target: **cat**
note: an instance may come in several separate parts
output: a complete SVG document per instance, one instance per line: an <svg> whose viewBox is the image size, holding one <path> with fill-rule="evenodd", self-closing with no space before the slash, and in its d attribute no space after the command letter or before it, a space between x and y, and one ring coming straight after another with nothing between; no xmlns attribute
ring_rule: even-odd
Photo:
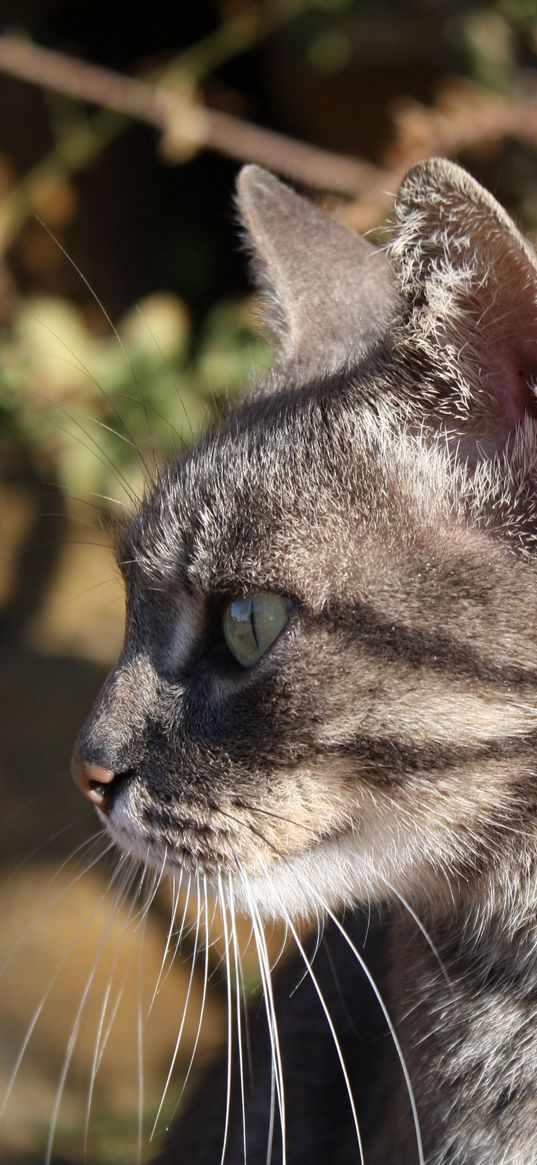
<svg viewBox="0 0 537 1165"><path fill-rule="evenodd" d="M182 868L217 889L230 908L250 913L263 957L260 917L285 919L299 951L271 992L265 959L266 1012L253 1008L253 1085L235 1050L214 1072L158 1158L162 1165L256 1162L346 1165L534 1165L537 1158L537 571L534 548L537 534L537 263L531 248L493 197L455 163L434 158L410 170L396 195L389 243L379 250L268 173L248 165L238 179L238 203L274 348L273 370L197 446L164 471L118 539L117 554L128 594L125 647L78 739L72 773L118 846L174 873ZM325 939L301 940L297 919L324 919Z"/></svg>

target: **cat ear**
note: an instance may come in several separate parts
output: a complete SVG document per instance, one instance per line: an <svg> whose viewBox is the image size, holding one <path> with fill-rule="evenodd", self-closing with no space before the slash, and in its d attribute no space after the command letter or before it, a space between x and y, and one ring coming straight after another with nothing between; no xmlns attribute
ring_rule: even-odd
<svg viewBox="0 0 537 1165"><path fill-rule="evenodd" d="M532 250L498 202L461 168L443 159L432 159L413 168L403 181L395 202L396 231L389 252L399 283L405 308L404 327L408 342L430 358L424 362L440 380L455 387L456 413L468 419L475 435L492 437L493 443L499 445L527 412L537 414L534 385L537 381L537 262ZM445 407L453 408L453 399Z"/></svg>
<svg viewBox="0 0 537 1165"><path fill-rule="evenodd" d="M238 208L252 249L256 274L265 302L265 321L276 343L277 357L281 362L296 361L315 370L334 368L363 353L372 342L381 335L394 312L395 296L392 276L385 254L259 167L249 164L242 169L238 181Z"/></svg>

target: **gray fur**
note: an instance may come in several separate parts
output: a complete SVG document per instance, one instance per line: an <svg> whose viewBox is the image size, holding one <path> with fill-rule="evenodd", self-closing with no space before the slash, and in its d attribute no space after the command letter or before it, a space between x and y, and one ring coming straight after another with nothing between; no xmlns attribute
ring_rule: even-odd
<svg viewBox="0 0 537 1165"><path fill-rule="evenodd" d="M435 159L407 175L395 204L395 229L387 256L364 249L354 235L256 168L245 169L238 200L280 331L278 359L266 381L194 450L164 471L117 545L129 597L124 651L79 739L82 755L118 774L106 823L122 846L170 865L232 878L240 899L243 875L260 912L312 914L321 898L331 910L353 909L358 930L360 909L372 903L384 920L375 925L373 959L408 1062L421 1123L427 1165L533 1165L537 1159L537 1036L533 1027L537 990L537 635L535 362L535 262L526 244L496 202L456 166ZM383 1030L370 1031L371 989L355 987L355 957L330 929L345 1007L333 1003L363 1118L367 1165L411 1165L419 1159L402 1072ZM359 1158L332 1056L304 1057L304 1039L324 1048L326 1020L310 991L302 1014L285 982L279 996L289 1110L289 1161L303 1165L350 1165ZM288 626L254 668L242 670L222 645L221 607L226 598L267 591L290 596L295 604ZM268 1045L260 1039L257 1089L248 1094L249 1164L266 1161ZM170 1141L161 1162L219 1162L218 1136L198 1128L193 1139L187 1128ZM234 1101L226 1165L242 1163L240 1112ZM448 984L413 917L402 912L401 899L419 916L444 963ZM334 966L321 960L320 981L332 996ZM203 1112L217 1120L218 1096L202 1099ZM276 1137L272 1165L283 1159Z"/></svg>

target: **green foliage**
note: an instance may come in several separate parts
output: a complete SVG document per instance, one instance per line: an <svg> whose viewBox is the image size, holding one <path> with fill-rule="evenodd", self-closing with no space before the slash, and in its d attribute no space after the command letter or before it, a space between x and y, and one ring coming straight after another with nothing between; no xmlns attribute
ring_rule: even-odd
<svg viewBox="0 0 537 1165"><path fill-rule="evenodd" d="M89 492L122 497L126 486L138 492L142 485L144 460L152 469L172 452L195 439L210 420L218 401L232 394L269 362L267 347L255 330L249 301L222 301L209 313L196 343L193 338L188 312L183 303L172 295L156 293L128 312L118 324L116 335L110 327L103 336L92 331L82 312L61 298L38 296L20 300L12 331L0 348L0 422L6 441L22 446L26 456L45 474L54 476L69 492Z"/></svg>

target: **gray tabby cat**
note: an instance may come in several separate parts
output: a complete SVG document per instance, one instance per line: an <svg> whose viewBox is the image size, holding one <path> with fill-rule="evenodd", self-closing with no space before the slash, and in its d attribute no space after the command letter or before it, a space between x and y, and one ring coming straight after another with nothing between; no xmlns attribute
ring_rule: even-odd
<svg viewBox="0 0 537 1165"><path fill-rule="evenodd" d="M413 168L397 193L391 244L380 252L255 166L242 170L238 203L253 253L276 351L273 371L228 418L163 474L119 540L118 557L128 591L125 648L79 738L73 773L120 847L160 865L201 873L244 912L288 918L301 954L274 989L280 1043L259 1008L253 1018L253 1083L245 1082L245 1133L239 1069L233 1062L228 1104L225 1067L217 1065L208 1086L159 1158L166 1165L220 1163L226 1124L225 1162L365 1165L535 1165L537 1158L537 630L536 504L537 264L532 251L494 199L460 168L440 159ZM303 915L327 919L325 943L302 948L294 920Z"/></svg>

